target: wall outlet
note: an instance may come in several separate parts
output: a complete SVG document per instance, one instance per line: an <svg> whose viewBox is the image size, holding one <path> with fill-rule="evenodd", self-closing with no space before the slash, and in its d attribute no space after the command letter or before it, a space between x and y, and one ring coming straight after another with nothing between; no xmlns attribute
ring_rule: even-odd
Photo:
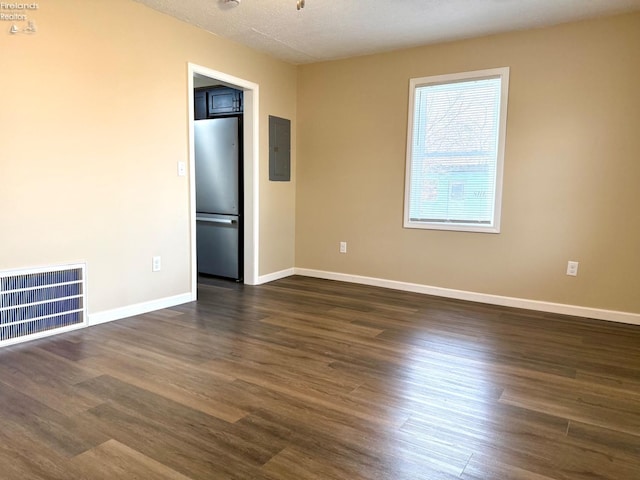
<svg viewBox="0 0 640 480"><path fill-rule="evenodd" d="M566 274L570 276L577 276L578 272L579 262L575 261L568 261Z"/></svg>
<svg viewBox="0 0 640 480"><path fill-rule="evenodd" d="M178 164L178 176L186 176L186 163L182 161L179 161Z"/></svg>
<svg viewBox="0 0 640 480"><path fill-rule="evenodd" d="M341 241L339 245L339 252L342 253L347 253L347 242L343 241Z"/></svg>
<svg viewBox="0 0 640 480"><path fill-rule="evenodd" d="M159 256L156 256L152 257L152 270L153 272L157 272L161 270L161 257Z"/></svg>

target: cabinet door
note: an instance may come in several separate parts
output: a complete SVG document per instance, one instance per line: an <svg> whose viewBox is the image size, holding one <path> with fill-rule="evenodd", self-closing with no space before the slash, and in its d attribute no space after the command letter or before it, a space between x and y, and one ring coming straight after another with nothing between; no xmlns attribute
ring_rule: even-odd
<svg viewBox="0 0 640 480"><path fill-rule="evenodd" d="M207 118L207 102L206 91L195 91L194 96L194 102L195 120L198 120Z"/></svg>

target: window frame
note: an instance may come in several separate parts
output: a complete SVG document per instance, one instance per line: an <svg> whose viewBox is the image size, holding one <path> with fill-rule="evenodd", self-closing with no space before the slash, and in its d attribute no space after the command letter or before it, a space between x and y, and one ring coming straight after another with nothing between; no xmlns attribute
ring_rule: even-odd
<svg viewBox="0 0 640 480"><path fill-rule="evenodd" d="M509 80L510 67L496 68L449 74L415 78L411 78L409 84L409 102L407 130L406 168L405 173L404 228L489 233L500 233L504 161L506 138ZM500 109L498 123L498 130L495 185L493 211L493 222L486 226L470 223L439 222L417 221L410 219L410 201L412 170L415 121L415 96L417 88L432 85L465 82L492 78L501 78Z"/></svg>

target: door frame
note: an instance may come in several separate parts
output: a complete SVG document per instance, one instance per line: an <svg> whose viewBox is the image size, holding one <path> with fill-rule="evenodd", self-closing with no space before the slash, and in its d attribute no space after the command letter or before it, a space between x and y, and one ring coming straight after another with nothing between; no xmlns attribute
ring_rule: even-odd
<svg viewBox="0 0 640 480"><path fill-rule="evenodd" d="M194 88L194 75L198 74L210 78L228 86L242 90L244 107L243 114L243 192L244 204L243 219L244 225L243 246L244 250L243 283L250 285L258 285L259 245L259 102L259 84L199 65L188 63L189 152L189 185L190 193L189 202L190 224L191 291L193 300L197 300L197 256L196 233L195 174L194 120L195 116L193 92Z"/></svg>

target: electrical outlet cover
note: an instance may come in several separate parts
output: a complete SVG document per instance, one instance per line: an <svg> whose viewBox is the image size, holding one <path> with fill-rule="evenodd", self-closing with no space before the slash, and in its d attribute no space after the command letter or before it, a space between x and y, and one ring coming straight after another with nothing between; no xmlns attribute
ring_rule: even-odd
<svg viewBox="0 0 640 480"><path fill-rule="evenodd" d="M575 261L569 261L567 265L567 269L566 274L570 276L577 276L578 272L579 262Z"/></svg>

